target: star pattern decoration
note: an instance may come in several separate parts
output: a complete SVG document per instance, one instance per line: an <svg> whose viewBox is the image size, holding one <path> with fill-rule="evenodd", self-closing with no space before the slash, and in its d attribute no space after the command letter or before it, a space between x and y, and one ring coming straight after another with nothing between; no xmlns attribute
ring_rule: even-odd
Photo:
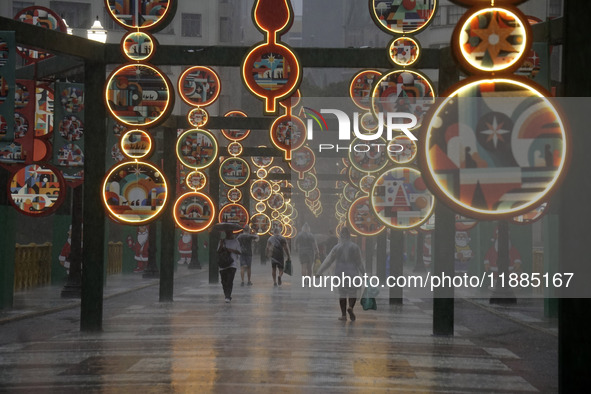
<svg viewBox="0 0 591 394"><path fill-rule="evenodd" d="M498 123L496 117L493 117L492 124L487 122L486 123L488 129L481 131L481 133L488 136L486 141L488 142L492 141L494 148L497 149L498 141L505 142L503 135L509 133L510 131L502 128L504 125L504 123Z"/></svg>
<svg viewBox="0 0 591 394"><path fill-rule="evenodd" d="M472 33L479 37L481 41L473 51L477 53L483 53L488 52L493 60L498 57L498 56L501 51L514 52L518 52L512 44L508 42L507 38L512 34L515 29L512 27L501 27L498 22L500 16L498 11L493 11L489 25L485 28L481 29L472 29Z"/></svg>

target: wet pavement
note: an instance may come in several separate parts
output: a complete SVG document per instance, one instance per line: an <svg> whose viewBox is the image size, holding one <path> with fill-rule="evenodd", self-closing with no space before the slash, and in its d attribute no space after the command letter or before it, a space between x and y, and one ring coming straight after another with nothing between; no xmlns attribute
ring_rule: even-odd
<svg viewBox="0 0 591 394"><path fill-rule="evenodd" d="M543 300L520 300L514 306L492 306L485 300L455 300L455 335L451 337L432 336L432 300L406 298L402 306L389 306L385 293L378 296L378 310L363 311L359 305L355 308L357 321L339 321L338 297L325 289L302 289L300 276L285 277L281 287L273 287L269 266L254 263L253 286L240 287L240 276L236 275L232 303L225 304L220 284L209 284L207 270L190 271L180 266L175 279L174 303L158 303L158 281L130 275L108 277L105 296L102 332L79 332L79 307L76 301L59 299L59 286L16 294L14 310L0 312L0 392L17 393L172 393L218 392L222 393L341 392L423 392L478 393L558 392L557 320L543 318Z"/></svg>

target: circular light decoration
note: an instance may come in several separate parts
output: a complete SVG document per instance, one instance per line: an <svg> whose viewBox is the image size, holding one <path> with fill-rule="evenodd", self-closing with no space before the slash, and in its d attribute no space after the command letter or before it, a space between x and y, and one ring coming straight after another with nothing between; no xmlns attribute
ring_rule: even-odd
<svg viewBox="0 0 591 394"><path fill-rule="evenodd" d="M36 97L35 104L36 102L35 114L36 112L35 133L36 137L49 135L53 133L54 111L53 112L54 104L54 91L46 83L41 83L36 86ZM0 47L2 45L0 41Z"/></svg>
<svg viewBox="0 0 591 394"><path fill-rule="evenodd" d="M243 228L245 226L249 223L249 216L248 212L242 205L233 203L231 204L227 204L221 208L218 218L218 222L223 222L236 224Z"/></svg>
<svg viewBox="0 0 591 394"><path fill-rule="evenodd" d="M295 116L289 115L283 115L274 121L271 127L270 134L273 144L279 149L285 152L285 160L291 160L293 151L301 147L306 142L306 129L305 125L301 119Z"/></svg>
<svg viewBox="0 0 591 394"><path fill-rule="evenodd" d="M248 137L250 130L234 129L222 129L221 131L224 136L228 139L234 141L240 141ZM242 111L237 110L233 110L226 113L223 117L237 117L246 118L247 114Z"/></svg>
<svg viewBox="0 0 591 394"><path fill-rule="evenodd" d="M355 168L355 167L352 166L348 168L348 175L349 181L352 186L357 187L360 183L361 179L367 174L363 172Z"/></svg>
<svg viewBox="0 0 591 394"><path fill-rule="evenodd" d="M206 125L209 119L209 115L207 111L201 107L197 107L190 110L187 116L187 119L190 125L196 128L200 128Z"/></svg>
<svg viewBox="0 0 591 394"><path fill-rule="evenodd" d="M258 213L261 213L265 211L267 206L266 205L264 202L258 202L255 204L255 208Z"/></svg>
<svg viewBox="0 0 591 394"><path fill-rule="evenodd" d="M69 143L62 146L59 150L57 159L60 166L79 167L84 167L84 155L82 149L78 145L73 143Z"/></svg>
<svg viewBox="0 0 591 394"><path fill-rule="evenodd" d="M292 237L294 230L293 232L293 227L288 223L283 223L283 230L281 235L286 238L292 238L293 236Z"/></svg>
<svg viewBox="0 0 591 394"><path fill-rule="evenodd" d="M233 188L229 189L226 196L229 202L235 203L239 202L242 198L242 193L240 189L236 188Z"/></svg>
<svg viewBox="0 0 591 394"><path fill-rule="evenodd" d="M167 19L169 11L172 7L173 0L160 0L156 1L152 0L125 1L119 0L105 0L105 5L112 18L120 25L127 29L140 30L152 29Z"/></svg>
<svg viewBox="0 0 591 394"><path fill-rule="evenodd" d="M274 158L273 157L261 156L252 156L251 159L253 163L256 167L262 168L266 168L270 166L273 162ZM276 167L281 168L281 167L276 166ZM271 173L271 171L268 172Z"/></svg>
<svg viewBox="0 0 591 394"><path fill-rule="evenodd" d="M146 64L128 64L115 69L107 79L105 94L106 104L109 111L119 122L131 126L144 127L149 125L153 126L158 122L164 120L171 106L170 104L173 97L171 84L166 76L154 67Z"/></svg>
<svg viewBox="0 0 591 394"><path fill-rule="evenodd" d="M14 19L20 22L35 26L65 33L67 32L67 28L61 17L53 11L47 8L39 6L32 6L20 10L15 16ZM32 49L17 47L17 53L28 61L34 62L54 56L51 54L37 51Z"/></svg>
<svg viewBox="0 0 591 394"><path fill-rule="evenodd" d="M386 141L382 138L377 139L375 142L366 144L358 138L355 138L351 144L352 148L349 152L348 156L351 164L354 167L358 170L364 172L375 172L380 170L388 164L388 153L386 147Z"/></svg>
<svg viewBox="0 0 591 394"><path fill-rule="evenodd" d="M395 163L400 164L404 164L412 162L416 158L417 152L417 145L415 142L405 135L396 135L388 144L387 150L389 158Z"/></svg>
<svg viewBox="0 0 591 394"><path fill-rule="evenodd" d="M369 0L370 9L370 13L375 22L381 29L391 34L412 34L417 33L426 27L435 14L437 5L437 0L427 1L405 0Z"/></svg>
<svg viewBox="0 0 591 394"><path fill-rule="evenodd" d="M371 191L372 186L375 181L376 177L372 175L365 175L361 180L359 186L362 192L369 194Z"/></svg>
<svg viewBox="0 0 591 394"><path fill-rule="evenodd" d="M419 155L425 179L431 190L457 212L476 219L508 219L532 210L543 202L557 186L565 170L570 153L570 137L557 110L541 92L524 80L513 77L512 79L466 80L463 85L449 95L435 110L429 124L424 129L420 139L423 154Z"/></svg>
<svg viewBox="0 0 591 394"><path fill-rule="evenodd" d="M195 191L199 191L205 187L207 183L207 178L205 174L200 171L191 171L186 177L185 182L188 188Z"/></svg>
<svg viewBox="0 0 591 394"><path fill-rule="evenodd" d="M65 140L70 141L76 141L80 139L83 135L84 126L82 121L74 115L67 115L59 124L59 133Z"/></svg>
<svg viewBox="0 0 591 394"><path fill-rule="evenodd" d="M84 93L82 89L75 87L67 87L62 90L59 97L61 104L64 108L66 112L71 113L76 113L82 111L84 108Z"/></svg>
<svg viewBox="0 0 591 394"><path fill-rule="evenodd" d="M9 201L17 210L26 215L33 216L42 216L51 214L59 207L65 198L66 194L66 184L61 172L51 165L45 164L30 164L22 167L12 175L9 184Z"/></svg>
<svg viewBox="0 0 591 394"><path fill-rule="evenodd" d="M219 170L220 180L226 185L232 187L238 187L244 185L248 181L250 174L250 168L248 164L244 159L237 157L232 157L224 160L221 164Z"/></svg>
<svg viewBox="0 0 591 394"><path fill-rule="evenodd" d="M228 153L232 156L239 156L243 151L243 147L240 143L236 142L230 142L232 143L228 144L227 149Z"/></svg>
<svg viewBox="0 0 591 394"><path fill-rule="evenodd" d="M522 58L529 52L531 44L531 33L528 21L519 10L514 8L486 7L473 12L468 12L460 19L452 36L452 46L457 58L468 72L475 73L488 73L502 71L509 73L520 67Z"/></svg>
<svg viewBox="0 0 591 394"><path fill-rule="evenodd" d="M196 233L205 230L213 223L215 216L215 207L212 201L207 195L200 192L190 192L184 194L176 200L174 207L173 213L175 221L180 228L188 232Z"/></svg>
<svg viewBox="0 0 591 394"><path fill-rule="evenodd" d="M279 182L276 182L272 183L272 189L273 193L279 193L281 190L281 184Z"/></svg>
<svg viewBox="0 0 591 394"><path fill-rule="evenodd" d="M342 194L346 201L351 202L352 202L357 199L358 196L359 198L359 189L355 186L351 184L347 183L344 187L342 193Z"/></svg>
<svg viewBox="0 0 591 394"><path fill-rule="evenodd" d="M268 174L266 169L262 168L258 168L256 172L256 176L259 178L266 178L267 174Z"/></svg>
<svg viewBox="0 0 591 394"><path fill-rule="evenodd" d="M380 79L382 75L381 72L374 70L363 70L353 77L350 83L350 95L355 105L362 109L367 110L371 109L371 97L374 83Z"/></svg>
<svg viewBox="0 0 591 394"><path fill-rule="evenodd" d="M258 236L263 235L269 232L271 225L271 220L266 214L262 213L257 213L251 217L250 224L251 229L253 229Z"/></svg>
<svg viewBox="0 0 591 394"><path fill-rule="evenodd" d="M418 42L412 38L408 37L399 37L392 40L389 47L389 53L391 62L395 65L405 67L410 66L416 62L420 55L420 47Z"/></svg>
<svg viewBox="0 0 591 394"><path fill-rule="evenodd" d="M419 226L427 220L433 211L434 203L434 197L427 188L419 171L412 168L401 167L387 170L380 175L375 182L371 194L371 202L373 210L379 220L389 227L400 229L411 229Z"/></svg>
<svg viewBox="0 0 591 394"><path fill-rule="evenodd" d="M435 228L435 223L436 219L435 214L433 214L429 216L429 217L425 222L421 224L418 228L419 231L425 233L431 233Z"/></svg>
<svg viewBox="0 0 591 394"><path fill-rule="evenodd" d="M155 38L146 32L134 31L124 35L121 41L121 50L124 56L125 56L132 61L137 62L147 61L152 57L155 52L155 48L158 44Z"/></svg>
<svg viewBox="0 0 591 394"><path fill-rule="evenodd" d="M250 193L253 199L257 201L264 201L268 200L271 196L273 192L271 183L268 180L260 179L255 181L251 184Z"/></svg>
<svg viewBox="0 0 591 394"><path fill-rule="evenodd" d="M178 139L176 149L178 160L187 167L195 169L202 169L211 165L217 157L218 149L218 145L214 136L208 131L200 129L192 129L184 132Z"/></svg>
<svg viewBox="0 0 591 394"><path fill-rule="evenodd" d="M149 133L141 130L129 130L120 139L121 150L124 155L132 159L140 159L148 156L151 152L153 147L152 138Z"/></svg>
<svg viewBox="0 0 591 394"><path fill-rule="evenodd" d="M102 188L103 202L111 217L120 222L137 225L149 222L154 219L160 214L168 199L168 188L165 178L156 167L148 163L132 162L123 162L112 167L104 180Z"/></svg>
<svg viewBox="0 0 591 394"><path fill-rule="evenodd" d="M417 118L417 123L413 125L410 119L406 117L398 119L394 117L394 123L401 124L409 124L409 129L413 129L417 128L422 124L422 120L428 110L434 104L434 90L431 83L427 77L416 71L408 70L395 70L384 75L374 86L372 94L372 110L376 116L383 116L387 113L399 113L414 114Z"/></svg>
<svg viewBox="0 0 591 394"><path fill-rule="evenodd" d="M209 105L217 99L221 90L221 86L219 77L215 71L207 67L197 66L189 68L183 72L178 81L178 91L181 97L188 105L204 107Z"/></svg>
<svg viewBox="0 0 591 394"><path fill-rule="evenodd" d="M548 204L549 203L545 202L540 205L534 209L521 215L512 218L512 222L516 224L530 224L535 222L542 218L548 209Z"/></svg>
<svg viewBox="0 0 591 394"><path fill-rule="evenodd" d="M299 173L299 178L302 179L305 173L313 168L315 163L315 154L308 146L303 146L298 149L292 152L292 160L290 161L290 165L293 170Z"/></svg>
<svg viewBox="0 0 591 394"><path fill-rule="evenodd" d="M283 207L285 200L282 194L278 193L275 193L271 195L271 196L267 201L267 205L274 211L276 211Z"/></svg>
<svg viewBox="0 0 591 394"><path fill-rule="evenodd" d="M304 193L306 197L308 196L310 192L317 188L318 184L318 180L316 176L313 174L309 172L308 172L304 175L304 179L298 179L297 181L297 185L300 190Z"/></svg>
<svg viewBox="0 0 591 394"><path fill-rule="evenodd" d="M362 196L353 202L348 211L348 220L352 229L360 235L371 236L378 234L386 228L376 217L370 206L370 200L368 196Z"/></svg>
<svg viewBox="0 0 591 394"><path fill-rule="evenodd" d="M285 170L282 167L278 166L274 166L270 168L268 172L269 175L278 174L285 174ZM274 184L277 184L283 182L280 180L272 180L270 181Z"/></svg>
<svg viewBox="0 0 591 394"><path fill-rule="evenodd" d="M320 199L321 195L321 193L319 189L317 188L308 193L308 196L305 198L311 201L317 201Z"/></svg>

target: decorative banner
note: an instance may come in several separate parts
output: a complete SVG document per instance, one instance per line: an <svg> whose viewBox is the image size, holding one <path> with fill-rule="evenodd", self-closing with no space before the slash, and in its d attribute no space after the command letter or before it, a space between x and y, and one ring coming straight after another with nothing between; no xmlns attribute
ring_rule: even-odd
<svg viewBox="0 0 591 394"><path fill-rule="evenodd" d="M133 1L125 0L105 0L105 5L112 18L120 25L127 29L134 30L146 30L155 28L159 24L166 20L167 16L172 7L173 0L137 0Z"/></svg>
<svg viewBox="0 0 591 394"><path fill-rule="evenodd" d="M23 166L12 175L9 185L9 202L20 212L26 215L33 216L44 216L53 213L61 204L64 200L66 195L66 184L59 170L52 166L47 164L30 164L32 165Z"/></svg>
<svg viewBox="0 0 591 394"><path fill-rule="evenodd" d="M400 164L404 164L412 162L415 158L417 153L417 146L415 142L405 135L397 135L389 142L387 151L390 158L394 163Z"/></svg>
<svg viewBox="0 0 591 394"><path fill-rule="evenodd" d="M171 84L167 77L155 67L145 64L128 64L115 69L107 79L105 96L107 107L112 116L125 125L140 127L153 126L164 120L172 107L171 102L174 98Z"/></svg>
<svg viewBox="0 0 591 394"><path fill-rule="evenodd" d="M59 126L59 132L62 138L67 141L71 142L80 140L83 135L84 127L83 123L77 116L73 115L67 115L60 121Z"/></svg>
<svg viewBox="0 0 591 394"><path fill-rule="evenodd" d="M31 6L21 10L15 15L14 19L20 22L26 23L35 26L66 33L68 28L58 14L47 8L39 6ZM17 51L28 63L46 59L53 56L52 54L41 52L26 48L19 47Z"/></svg>
<svg viewBox="0 0 591 394"><path fill-rule="evenodd" d="M147 132L140 130L127 131L121 138L120 143L122 153L131 159L140 159L146 157L151 153L153 148L152 137Z"/></svg>
<svg viewBox="0 0 591 394"><path fill-rule="evenodd" d="M232 203L233 204L227 204L221 208L218 219L219 222L233 223L238 225L243 228L249 223L249 214L247 210L241 205Z"/></svg>
<svg viewBox="0 0 591 394"><path fill-rule="evenodd" d="M248 137L250 130L230 130L222 129L221 131L224 136L228 139L232 141L240 141ZM223 117L239 117L246 118L247 114L241 111L235 110L226 113Z"/></svg>
<svg viewBox="0 0 591 394"><path fill-rule="evenodd" d="M250 226L255 232L256 234L260 236L268 233L271 228L271 220L266 214L262 213L257 213L251 217Z"/></svg>
<svg viewBox="0 0 591 394"><path fill-rule="evenodd" d="M531 45L531 33L529 24L525 16L516 8L489 7L466 13L459 21L452 35L452 47L458 60L467 71L473 73L487 73L503 71L509 73L514 71L519 67L524 56L529 53Z"/></svg>
<svg viewBox="0 0 591 394"><path fill-rule="evenodd" d="M510 218L530 211L543 202L556 187L566 167L569 154L569 137L558 112L539 90L527 81L514 77L514 79L468 80L441 103L434 112L430 122L421 135L423 155L419 155L425 179L434 193L458 212L477 219Z"/></svg>
<svg viewBox="0 0 591 394"><path fill-rule="evenodd" d="M413 34L418 32L425 28L436 13L437 0L424 0L420 1L412 0L369 0L371 15L378 26L383 30L391 34Z"/></svg>
<svg viewBox="0 0 591 394"><path fill-rule="evenodd" d="M368 236L378 235L385 227L376 217L373 212L370 205L370 200L368 196L362 196L353 202L348 211L348 220L351 227L354 231L361 235Z"/></svg>
<svg viewBox="0 0 591 394"><path fill-rule="evenodd" d="M189 192L179 197L174 206L174 219L178 226L184 230L193 233L200 232L208 228L213 223L215 216L215 207L212 201L207 195L200 192Z"/></svg>
<svg viewBox="0 0 591 394"><path fill-rule="evenodd" d="M244 185L248 180L250 176L250 168L248 164L244 159L237 157L232 157L224 160L221 164L219 170L220 180L226 185L232 187L238 187Z"/></svg>
<svg viewBox="0 0 591 394"><path fill-rule="evenodd" d="M54 102L54 112L56 121L60 121L57 125L57 131L53 136L53 162L60 167L64 177L70 187L76 187L83 182L84 152L84 118L85 114L84 95L84 84L56 82L55 86L56 98Z"/></svg>
<svg viewBox="0 0 591 394"><path fill-rule="evenodd" d="M533 210L512 218L512 222L516 224L530 224L535 222L542 218L548 210L548 203L544 202Z"/></svg>
<svg viewBox="0 0 591 394"><path fill-rule="evenodd" d="M199 107L204 107L209 105L217 99L221 90L220 78L211 68L199 66L195 66L185 70L178 80L178 90L181 97L188 105Z"/></svg>
<svg viewBox="0 0 591 394"><path fill-rule="evenodd" d="M371 100L374 83L380 79L382 75L381 72L374 70L363 70L353 77L350 83L350 95L355 105L362 109L367 110L371 110Z"/></svg>
<svg viewBox="0 0 591 394"><path fill-rule="evenodd" d="M415 169L406 167L401 167L387 170L378 177L372 189L371 196L371 202L373 210L381 222L390 227L398 229L410 229L418 227L427 220L433 211L434 203L434 198L427 188L419 171Z"/></svg>
<svg viewBox="0 0 591 394"><path fill-rule="evenodd" d="M412 38L408 37L400 37L392 40L389 47L390 61L396 66L406 67L414 64L418 59L420 55L420 46L418 42Z"/></svg>
<svg viewBox="0 0 591 394"><path fill-rule="evenodd" d="M253 199L257 201L266 201L271 197L272 193L272 187L269 181L262 179L260 179L255 181L251 184L250 193Z"/></svg>
<svg viewBox="0 0 591 394"><path fill-rule="evenodd" d="M176 149L177 153L177 157L184 166L195 169L202 169L211 165L217 157L218 149L218 145L214 136L209 131L198 129L186 130L178 139Z"/></svg>
<svg viewBox="0 0 591 394"><path fill-rule="evenodd" d="M363 144L360 139L356 138L350 145L354 148L350 150L348 155L351 165L360 171L368 173L369 172L377 172L384 168L388 162L388 153L386 147L386 142L382 137L369 144Z"/></svg>
<svg viewBox="0 0 591 394"><path fill-rule="evenodd" d="M35 137L49 136L53 133L54 121L54 91L47 83L38 83L36 87L36 97L35 120Z"/></svg>
<svg viewBox="0 0 591 394"><path fill-rule="evenodd" d="M124 162L113 167L105 178L103 186L103 202L112 218L119 221L137 225L146 223L156 218L166 203L168 196L168 187L164 178L158 169L149 163L135 162Z"/></svg>
<svg viewBox="0 0 591 394"><path fill-rule="evenodd" d="M151 35L145 32L135 31L124 35L121 41L121 51L127 58L133 62L146 62L152 57L155 52L155 48L158 44L157 40Z"/></svg>

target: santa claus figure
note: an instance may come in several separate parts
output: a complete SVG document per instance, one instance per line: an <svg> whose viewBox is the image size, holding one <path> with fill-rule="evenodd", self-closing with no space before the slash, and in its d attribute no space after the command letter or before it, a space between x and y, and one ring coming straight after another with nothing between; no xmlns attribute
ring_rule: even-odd
<svg viewBox="0 0 591 394"><path fill-rule="evenodd" d="M133 250L135 254L134 258L136 261L136 267L133 272L139 273L143 272L147 266L149 255L149 230L148 226L138 226L137 232L136 241L133 241L132 237L128 235L127 242L128 246Z"/></svg>
<svg viewBox="0 0 591 394"><path fill-rule="evenodd" d="M460 273L467 272L469 264L472 258L472 250L469 244L471 239L467 231L456 231L455 236L455 268L456 272Z"/></svg>
<svg viewBox="0 0 591 394"><path fill-rule="evenodd" d="M498 228L496 228L492 239L493 245L489 249L486 254L484 258L484 264L486 272L493 272L496 278L498 271ZM509 273L521 271L521 257L519 252L509 241Z"/></svg>
<svg viewBox="0 0 591 394"><path fill-rule="evenodd" d="M66 269L66 273L69 274L70 262L69 255L70 257L71 247L71 240L72 228L70 224L70 227L67 233L68 239L67 237L67 241L64 245L59 255L58 259L61 265Z"/></svg>
<svg viewBox="0 0 591 394"><path fill-rule="evenodd" d="M180 238L178 242L178 249L180 256L180 258L177 263L181 265L184 264L190 264L192 256L192 236L190 232L183 231Z"/></svg>

